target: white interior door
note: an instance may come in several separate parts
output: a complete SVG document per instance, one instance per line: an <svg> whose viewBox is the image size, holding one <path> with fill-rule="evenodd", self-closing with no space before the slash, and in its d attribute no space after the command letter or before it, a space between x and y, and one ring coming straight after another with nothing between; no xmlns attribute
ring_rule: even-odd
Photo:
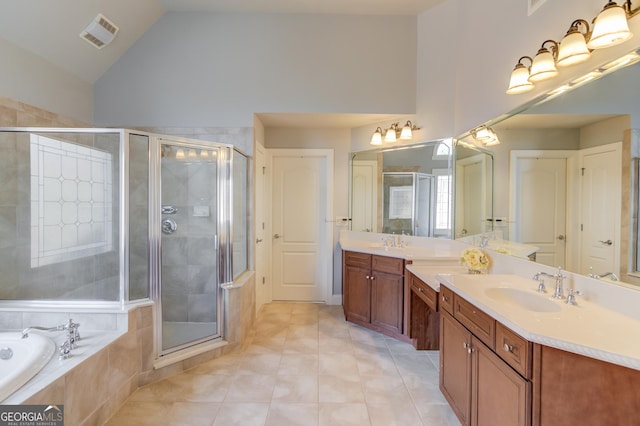
<svg viewBox="0 0 640 426"><path fill-rule="evenodd" d="M332 162L333 152L329 150L295 150L272 150L272 233L272 265L273 281L272 290L273 300L326 301L331 293L332 261L331 251L332 243L332 229L328 224L332 214L331 203L331 194L333 170Z"/></svg>
<svg viewBox="0 0 640 426"><path fill-rule="evenodd" d="M540 247L536 257L537 262L555 267L560 266L565 267L566 257L566 230L567 158L545 158L545 154L556 157L562 153L512 151L511 158L511 219L512 223L511 236L515 241Z"/></svg>
<svg viewBox="0 0 640 426"><path fill-rule="evenodd" d="M475 235L484 232L486 202L485 155L478 155L456 161L456 230L455 234L456 238L463 237L467 235Z"/></svg>
<svg viewBox="0 0 640 426"><path fill-rule="evenodd" d="M583 151L582 155L581 204L581 251L580 272L584 274L590 273L601 274L608 272L618 273L619 267L619 247L621 180L621 147L619 143Z"/></svg>
<svg viewBox="0 0 640 426"><path fill-rule="evenodd" d="M378 207L377 202L378 187L377 183L378 179L377 175L378 165L377 161L354 161L352 165L352 230L356 231L377 232L377 213Z"/></svg>
<svg viewBox="0 0 640 426"><path fill-rule="evenodd" d="M265 150L262 145L256 143L255 172L255 212L256 216L255 227L255 256L256 278L256 313L258 313L262 305L271 301L271 295L270 252L270 224L268 218L270 212L268 183L269 185L269 181Z"/></svg>

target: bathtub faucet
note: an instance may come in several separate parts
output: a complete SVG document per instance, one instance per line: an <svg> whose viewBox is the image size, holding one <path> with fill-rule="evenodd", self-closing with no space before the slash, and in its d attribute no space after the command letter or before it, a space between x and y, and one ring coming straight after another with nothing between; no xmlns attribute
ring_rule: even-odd
<svg viewBox="0 0 640 426"><path fill-rule="evenodd" d="M47 331L67 331L67 335L68 339L73 346L71 347L75 347L75 342L80 341L80 336L78 332L78 328L81 324L75 323L70 318L67 323L60 325L52 327L48 327L32 326L25 328L22 332L22 337L23 339L28 337L30 331L34 330Z"/></svg>
<svg viewBox="0 0 640 426"><path fill-rule="evenodd" d="M22 331L22 337L23 339L28 337L30 331L34 330L47 331L58 331L63 330L64 325L60 325L60 326L49 327L49 328L45 327L35 326L31 326L27 328Z"/></svg>

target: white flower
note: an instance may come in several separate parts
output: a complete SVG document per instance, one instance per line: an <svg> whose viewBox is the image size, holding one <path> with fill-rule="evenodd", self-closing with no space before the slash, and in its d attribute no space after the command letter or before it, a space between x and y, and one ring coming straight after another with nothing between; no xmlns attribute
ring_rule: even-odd
<svg viewBox="0 0 640 426"><path fill-rule="evenodd" d="M490 260L486 253L479 249L475 247L471 247L464 250L461 257L461 263L469 269L483 271L487 271L490 265Z"/></svg>

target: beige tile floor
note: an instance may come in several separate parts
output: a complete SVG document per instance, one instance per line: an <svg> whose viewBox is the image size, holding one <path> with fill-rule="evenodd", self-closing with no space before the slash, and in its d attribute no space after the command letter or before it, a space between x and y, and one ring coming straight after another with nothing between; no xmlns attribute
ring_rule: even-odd
<svg viewBox="0 0 640 426"><path fill-rule="evenodd" d="M213 360L186 372L146 386L136 391L110 420L108 425L200 425L228 426L275 425L279 426L378 425L424 426L460 425L438 388L438 351L415 351L412 346L352 324L345 322L341 306L299 303L273 303L264 306L243 351Z"/></svg>

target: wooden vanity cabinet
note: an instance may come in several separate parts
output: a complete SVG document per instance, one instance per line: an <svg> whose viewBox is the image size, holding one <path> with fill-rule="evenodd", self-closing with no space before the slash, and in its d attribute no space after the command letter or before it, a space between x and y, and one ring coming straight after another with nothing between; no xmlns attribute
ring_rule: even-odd
<svg viewBox="0 0 640 426"><path fill-rule="evenodd" d="M493 349L496 345L496 321L474 306L445 287L441 286L441 293L453 298L450 311L442 309L440 320L440 389L463 425L520 426L527 426L531 424L531 382L510 366L509 362L502 357L501 352L512 353L515 349L514 344ZM532 348L528 341L522 347L521 337L500 325L499 330L517 346L518 356L512 357L519 361L524 357L529 364L532 356L524 356ZM530 372L530 365L526 365L523 371Z"/></svg>
<svg viewBox="0 0 640 426"><path fill-rule="evenodd" d="M343 251L343 307L346 320L366 327L393 337L402 338L404 313L404 259L348 251Z"/></svg>
<svg viewBox="0 0 640 426"><path fill-rule="evenodd" d="M568 425L592 426L611 425L640 425L640 371L577 354L546 346L535 344L533 353L534 361L534 373L533 424L543 426Z"/></svg>
<svg viewBox="0 0 640 426"><path fill-rule="evenodd" d="M440 316L438 312L438 292L413 274L408 271L406 277L410 294L409 307L409 321L408 334L414 347L419 350L435 350L439 349L439 328Z"/></svg>

